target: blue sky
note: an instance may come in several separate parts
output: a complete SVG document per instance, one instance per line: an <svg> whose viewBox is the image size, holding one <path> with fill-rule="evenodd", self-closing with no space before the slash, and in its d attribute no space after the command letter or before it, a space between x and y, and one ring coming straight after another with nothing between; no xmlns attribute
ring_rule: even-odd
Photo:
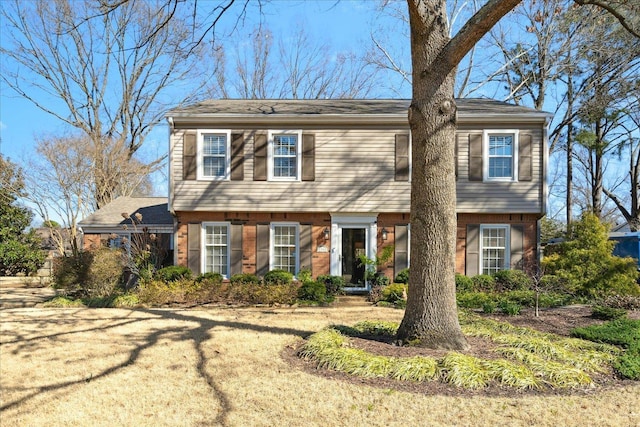
<svg viewBox="0 0 640 427"><path fill-rule="evenodd" d="M356 1L344 0L337 2L332 0L320 1L275 1L268 3L264 11L263 18L275 32L304 25L310 35L326 42L339 50L359 49L369 37L371 25L379 19L376 11L377 1ZM0 87L0 153L18 163L23 163L34 155L36 136L59 135L69 129L57 119L41 110L28 101L19 97L3 83ZM167 141L166 126L150 135L147 149L155 152L166 148ZM402 34L386 34L388 42L398 41L406 42ZM258 17L250 11L247 17L246 28L252 28ZM0 31L0 44L5 43L6 37L4 33L6 29L3 25ZM217 2L200 0L199 5L204 8ZM3 61L1 66L11 66Z"/></svg>

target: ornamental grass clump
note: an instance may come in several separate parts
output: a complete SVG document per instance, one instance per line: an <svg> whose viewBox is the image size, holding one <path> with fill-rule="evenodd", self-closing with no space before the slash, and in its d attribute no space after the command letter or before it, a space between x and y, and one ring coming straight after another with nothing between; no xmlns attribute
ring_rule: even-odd
<svg viewBox="0 0 640 427"><path fill-rule="evenodd" d="M439 361L439 365L442 377L444 381L459 387L470 389L476 389L486 387L491 379L490 373L486 368L481 359L475 357L452 352Z"/></svg>

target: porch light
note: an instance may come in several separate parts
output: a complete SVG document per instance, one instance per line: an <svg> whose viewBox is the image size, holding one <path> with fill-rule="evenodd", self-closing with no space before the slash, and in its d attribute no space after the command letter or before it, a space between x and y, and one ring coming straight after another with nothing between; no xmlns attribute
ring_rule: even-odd
<svg viewBox="0 0 640 427"><path fill-rule="evenodd" d="M381 231L382 236L382 240L384 240L386 241L388 237L388 233L387 229L383 227Z"/></svg>
<svg viewBox="0 0 640 427"><path fill-rule="evenodd" d="M324 239L327 240L329 239L330 235L330 231L328 227L325 227L324 232L323 230Z"/></svg>

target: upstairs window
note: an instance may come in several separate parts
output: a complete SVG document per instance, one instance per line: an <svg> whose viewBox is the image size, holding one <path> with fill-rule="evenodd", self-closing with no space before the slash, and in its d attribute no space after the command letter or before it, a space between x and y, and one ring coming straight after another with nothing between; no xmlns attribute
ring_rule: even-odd
<svg viewBox="0 0 640 427"><path fill-rule="evenodd" d="M301 132L295 131L290 131L282 132L274 131L269 133L269 179L274 180L291 180L295 181L299 180L301 172L301 151L300 147L301 139Z"/></svg>
<svg viewBox="0 0 640 427"><path fill-rule="evenodd" d="M229 148L230 138L229 131L215 131L203 130L199 132L198 145L198 169L199 179L228 179L229 175Z"/></svg>
<svg viewBox="0 0 640 427"><path fill-rule="evenodd" d="M484 158L485 171L484 172L485 180L506 181L512 181L516 180L518 163L516 154L518 151L518 133L515 131L485 131L485 135L484 139L485 143Z"/></svg>

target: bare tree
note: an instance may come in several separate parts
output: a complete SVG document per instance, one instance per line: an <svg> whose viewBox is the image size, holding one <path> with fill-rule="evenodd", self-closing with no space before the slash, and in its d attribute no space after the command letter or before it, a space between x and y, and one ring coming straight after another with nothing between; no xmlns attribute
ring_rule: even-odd
<svg viewBox="0 0 640 427"><path fill-rule="evenodd" d="M246 39L239 36L225 42L234 46L229 50L223 45L215 48L217 63L215 74L216 85L210 90L215 97L254 99L284 99L364 98L368 96L377 82L376 78L377 70L353 52L335 52L328 43L317 43L312 40L301 26L295 33L284 36L275 36L269 28L263 25L253 30L248 47Z"/></svg>
<svg viewBox="0 0 640 427"><path fill-rule="evenodd" d="M108 145L112 143L126 148L128 158L132 161L152 128L160 122L167 107L193 100L195 90L184 83L194 81L190 77L198 58L199 46L194 44L188 21L174 13L175 9L161 2L105 2L61 0L42 2L21 2L4 2L0 13L8 28L8 39L0 51L8 63L1 77L9 87L39 108L86 135L92 146L103 150L94 150L95 175L89 179L94 185L96 207L101 207L119 195L127 195L131 188L121 184L122 177L109 172ZM145 172L159 168L164 158L150 160L144 166ZM129 183L139 178L123 177Z"/></svg>

